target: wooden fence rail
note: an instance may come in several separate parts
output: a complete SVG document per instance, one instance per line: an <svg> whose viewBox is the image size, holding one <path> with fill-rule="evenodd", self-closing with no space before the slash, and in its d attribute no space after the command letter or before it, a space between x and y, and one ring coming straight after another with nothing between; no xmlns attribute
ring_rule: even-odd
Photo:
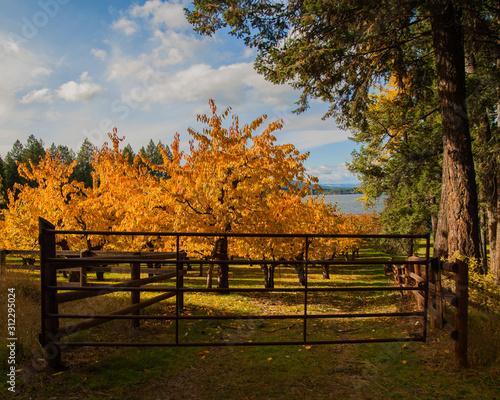
<svg viewBox="0 0 500 400"><path fill-rule="evenodd" d="M431 267L427 284L429 296L427 303L427 310L430 316L431 327L435 328L444 329L455 342L455 364L460 367L468 367L467 349L468 343L468 265L462 261L452 262L444 262L434 257L430 262ZM394 279L401 287L412 286L412 281L418 284L424 284L426 279L420 264L408 264L404 265L392 265L388 268L392 271ZM455 292L444 288L442 283L443 272L452 273L455 278ZM454 324L448 322L444 317L446 305L452 306L454 310ZM425 300L421 292L411 291L420 307L424 305ZM407 261L419 262L425 264L426 258L413 256L407 258Z"/></svg>

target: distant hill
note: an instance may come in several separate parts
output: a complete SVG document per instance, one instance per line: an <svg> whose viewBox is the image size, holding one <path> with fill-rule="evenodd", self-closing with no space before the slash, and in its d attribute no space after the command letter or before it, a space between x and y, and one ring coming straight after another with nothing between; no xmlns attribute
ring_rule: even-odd
<svg viewBox="0 0 500 400"><path fill-rule="evenodd" d="M359 191L359 187L350 185L348 184L339 184L337 185L320 185L323 189L322 195L323 194L327 195L340 194L355 194L362 193ZM318 194L315 190L314 194Z"/></svg>

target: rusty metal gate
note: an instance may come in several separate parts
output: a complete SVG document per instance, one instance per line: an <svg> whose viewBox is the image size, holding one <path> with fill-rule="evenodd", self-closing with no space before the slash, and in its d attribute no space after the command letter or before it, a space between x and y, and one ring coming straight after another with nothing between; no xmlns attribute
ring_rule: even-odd
<svg viewBox="0 0 500 400"><path fill-rule="evenodd" d="M40 218L41 291L42 296L40 341L43 347L46 361L49 366L56 367L61 364L61 349L68 346L242 346L326 344L425 341L427 334L427 313L428 283L426 279L422 282L400 286L371 287L367 286L313 287L308 283L308 276L313 266L325 264L338 266L347 265L383 265L388 261L362 259L354 260L311 260L309 249L314 240L354 238L364 240L385 238L406 239L424 239L426 243L425 263L417 262L425 267L425 277L429 276L429 235L349 235L295 234L244 234L139 232L71 231L56 230L52 224ZM79 258L60 258L56 256L56 235L98 235L170 237L176 246L167 262L175 266L174 270L140 279L141 272L151 272L151 269L140 269L141 263L165 263L167 259L152 252L146 260L139 255L126 254L119 256ZM227 265L281 265L285 264L303 268L304 281L302 287L256 288L232 287L228 289L212 289L184 286L185 267L187 262L192 265L208 264ZM185 260L185 254L180 247L181 239L190 237L207 238L270 238L302 240L303 256L298 260L257 260L253 259L225 260ZM185 293L297 293L303 296L303 309L301 313L287 314L237 315L233 314L209 315L187 315L182 312ZM200 341L192 342L185 339L185 335L180 326L180 321L205 319L218 320L281 320L292 319L301 321L300 339L259 341L241 340ZM418 291L426 302L417 310L386 312L328 312L317 314L309 310L310 296L320 293L347 292L365 292L371 291L402 292ZM420 332L405 336L392 336L373 338L368 332L366 337L342 339L317 339L310 337L309 321L313 319L382 318L411 317L419 319ZM126 341L106 342L84 341L63 341L64 338L112 319L126 319L135 321L151 319L171 321L174 325L174 339L170 342L134 342ZM60 286L57 282L57 272L64 269L79 270L81 274L88 268L98 272L101 265L131 263L131 280L113 285L83 286ZM62 303L116 292L130 292L132 301L130 306L114 312L103 314L64 314L59 312L59 307ZM168 315L140 315L140 309L168 298L175 298L175 311ZM161 292L157 297L140 302L140 292ZM151 283L160 282L170 278L176 280L173 286L143 286ZM62 319L81 319L82 321L71 325L59 326ZM418 263L410 260L394 261L390 264L410 265Z"/></svg>

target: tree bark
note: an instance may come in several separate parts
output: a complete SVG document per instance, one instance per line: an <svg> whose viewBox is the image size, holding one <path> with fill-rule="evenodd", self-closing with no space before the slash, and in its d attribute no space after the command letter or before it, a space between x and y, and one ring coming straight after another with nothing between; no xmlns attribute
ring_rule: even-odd
<svg viewBox="0 0 500 400"><path fill-rule="evenodd" d="M441 206L446 208L446 212L448 231L448 249L450 255L456 252L469 257L479 258L479 229L477 195L473 158L466 104L465 61L462 26L460 21L461 13L450 0L436 0L431 2L430 7L431 24L438 90L440 101L443 132L443 168L443 178L442 197L445 201Z"/></svg>
<svg viewBox="0 0 500 400"><path fill-rule="evenodd" d="M323 279L330 279L329 264L325 264L327 263L323 264L322 265L322 275Z"/></svg>
<svg viewBox="0 0 500 400"><path fill-rule="evenodd" d="M228 261L228 242L227 237L223 237L217 239L215 243L213 252L212 257L215 260L224 261ZM218 288L229 288L229 267L228 263L222 263L218 265Z"/></svg>
<svg viewBox="0 0 500 400"><path fill-rule="evenodd" d="M297 273L300 285L303 286L305 286L306 281L305 280L305 272L303 264L293 264L293 266Z"/></svg>
<svg viewBox="0 0 500 400"><path fill-rule="evenodd" d="M207 272L207 280L206 287L207 289L211 289L212 287L213 269L213 264L209 264Z"/></svg>
<svg viewBox="0 0 500 400"><path fill-rule="evenodd" d="M265 282L264 287L267 288L274 288L274 273L276 265L272 264L272 265L263 264L262 263L261 268L264 274L264 278Z"/></svg>

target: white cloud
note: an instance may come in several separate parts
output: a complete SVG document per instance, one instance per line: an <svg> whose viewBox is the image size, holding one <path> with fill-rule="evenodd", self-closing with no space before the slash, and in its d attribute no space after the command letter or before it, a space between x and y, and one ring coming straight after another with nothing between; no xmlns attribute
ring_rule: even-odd
<svg viewBox="0 0 500 400"><path fill-rule="evenodd" d="M40 66L35 68L34 68L31 75L34 78L49 76L52 72L53 71L45 67Z"/></svg>
<svg viewBox="0 0 500 400"><path fill-rule="evenodd" d="M206 101L210 98L216 99L217 103L223 103L235 106L249 101L258 102L262 104L274 106L288 102L291 94L291 89L286 87L273 85L267 82L254 71L251 63L239 63L213 68L207 64L199 64L193 65L184 70L171 74L156 75L154 80L150 80L148 85L139 84L128 90L123 101L145 103L159 103L163 104L185 102ZM129 69L135 66L136 71L140 71L139 64L129 63ZM115 77L119 74L117 69Z"/></svg>
<svg viewBox="0 0 500 400"><path fill-rule="evenodd" d="M102 94L106 92L104 88L98 84L92 82L92 79L88 76L88 72L84 71L79 78L79 82L71 81L63 84L57 91L57 96L67 101L72 102L76 102L78 101L86 103L90 102L96 95Z"/></svg>
<svg viewBox="0 0 500 400"><path fill-rule="evenodd" d="M320 184L337 184L346 183L355 185L359 183L355 176L348 170L346 164L329 164L331 165L314 166L307 168L307 174L318 177Z"/></svg>
<svg viewBox="0 0 500 400"><path fill-rule="evenodd" d="M143 6L135 5L130 11L130 15L133 17L139 17L149 19L154 27L158 27L163 26L167 29L180 29L187 30L191 28L185 17L183 8L185 7L181 4L176 2L163 2L159 0L150 0L145 2Z"/></svg>
<svg viewBox="0 0 500 400"><path fill-rule="evenodd" d="M200 39L195 36L189 36L181 33L171 32L163 32L159 30L155 30L152 40L157 44L154 48L135 57L129 56L116 56L108 66L107 75L107 80L121 82L128 78L140 80L140 75L144 70L170 67L179 65L183 63L188 59L195 60L198 52L206 47L206 43L207 39ZM118 48L115 53L120 54Z"/></svg>
<svg viewBox="0 0 500 400"><path fill-rule="evenodd" d="M47 88L42 88L44 89L34 90L25 95L20 101L20 103L24 104L35 103L51 103L53 102L51 90Z"/></svg>
<svg viewBox="0 0 500 400"><path fill-rule="evenodd" d="M91 48L91 55L92 53L95 57L100 59L104 61L105 60L107 56L107 52L106 51L101 49L97 49L93 48L92 50Z"/></svg>
<svg viewBox="0 0 500 400"><path fill-rule="evenodd" d="M112 24L112 28L116 30L121 31L127 36L131 35L136 32L139 28L137 24L135 22L123 17L117 21L116 21Z"/></svg>
<svg viewBox="0 0 500 400"><path fill-rule="evenodd" d="M135 58L125 57L116 59L113 63L109 65L107 73L107 80L114 81L123 82L125 79L130 77L137 80L137 75L142 71L148 68L149 63L147 59L146 55L142 54L139 58Z"/></svg>

